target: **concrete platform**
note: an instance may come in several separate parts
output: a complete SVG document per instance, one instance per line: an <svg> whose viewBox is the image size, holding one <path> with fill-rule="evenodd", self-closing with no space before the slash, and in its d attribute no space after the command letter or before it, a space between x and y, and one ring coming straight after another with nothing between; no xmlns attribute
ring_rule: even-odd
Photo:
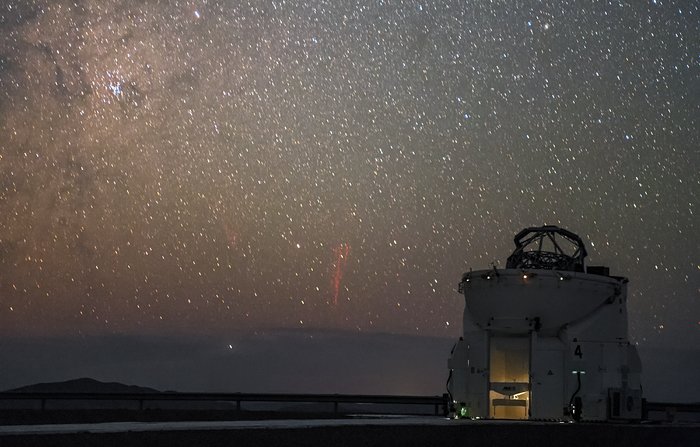
<svg viewBox="0 0 700 447"><path fill-rule="evenodd" d="M666 446L695 446L700 438L700 424L603 424L583 423L579 424L511 421L457 421L434 417L365 418L358 417L349 419L297 420L163 422L128 422L85 424L23 425L0 426L0 444L4 447L43 445L59 446L85 446L89 445L110 446L242 446L330 446L334 447L353 446L422 446L445 445L494 446L538 446L596 447L610 445L615 447Z"/></svg>

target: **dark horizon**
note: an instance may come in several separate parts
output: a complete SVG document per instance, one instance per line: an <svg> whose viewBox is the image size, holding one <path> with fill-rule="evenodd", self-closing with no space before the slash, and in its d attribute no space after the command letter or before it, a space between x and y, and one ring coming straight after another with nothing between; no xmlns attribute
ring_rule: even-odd
<svg viewBox="0 0 700 447"><path fill-rule="evenodd" d="M342 394L443 395L447 376L447 358L456 339L389 334L358 334L346 331L277 330L258 335L234 334L228 337L194 336L183 337L122 336L3 339L0 343L0 356L6 364L0 374L0 391L37 383L56 382L86 377L102 381L153 388L160 391ZM643 365L644 396L650 401L665 402L700 402L700 386L693 379L700 369L700 360L693 349L643 346L639 347Z"/></svg>

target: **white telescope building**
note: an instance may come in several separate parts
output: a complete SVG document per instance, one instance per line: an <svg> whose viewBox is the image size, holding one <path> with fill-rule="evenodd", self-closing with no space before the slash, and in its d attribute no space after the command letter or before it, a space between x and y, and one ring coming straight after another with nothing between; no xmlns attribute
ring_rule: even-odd
<svg viewBox="0 0 700 447"><path fill-rule="evenodd" d="M636 349L628 340L627 293L627 278L609 275L609 268L585 266L586 248L576 234L554 226L525 228L515 236L516 249L508 259L506 268L471 271L463 275L458 289L465 297L463 335L454 347L448 363L450 373L448 388L456 417L510 419L565 420L583 420L642 419L642 402L640 378L641 362Z"/></svg>

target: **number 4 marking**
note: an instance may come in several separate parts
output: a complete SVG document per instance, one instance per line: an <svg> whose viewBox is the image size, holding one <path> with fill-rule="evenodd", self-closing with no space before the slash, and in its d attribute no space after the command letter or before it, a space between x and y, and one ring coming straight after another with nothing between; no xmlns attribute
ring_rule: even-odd
<svg viewBox="0 0 700 447"><path fill-rule="evenodd" d="M580 357L578 358L582 359L582 353L581 346L580 344L576 346L574 353L574 355Z"/></svg>

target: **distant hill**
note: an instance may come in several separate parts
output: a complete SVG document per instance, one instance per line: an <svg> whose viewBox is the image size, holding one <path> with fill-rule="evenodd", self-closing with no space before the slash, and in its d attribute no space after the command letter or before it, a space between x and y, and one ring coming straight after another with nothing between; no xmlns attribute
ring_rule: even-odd
<svg viewBox="0 0 700 447"><path fill-rule="evenodd" d="M150 388L124 384L116 382L103 382L90 378L79 378L61 382L41 383L25 386L7 391L12 392L41 393L157 393L161 391Z"/></svg>

